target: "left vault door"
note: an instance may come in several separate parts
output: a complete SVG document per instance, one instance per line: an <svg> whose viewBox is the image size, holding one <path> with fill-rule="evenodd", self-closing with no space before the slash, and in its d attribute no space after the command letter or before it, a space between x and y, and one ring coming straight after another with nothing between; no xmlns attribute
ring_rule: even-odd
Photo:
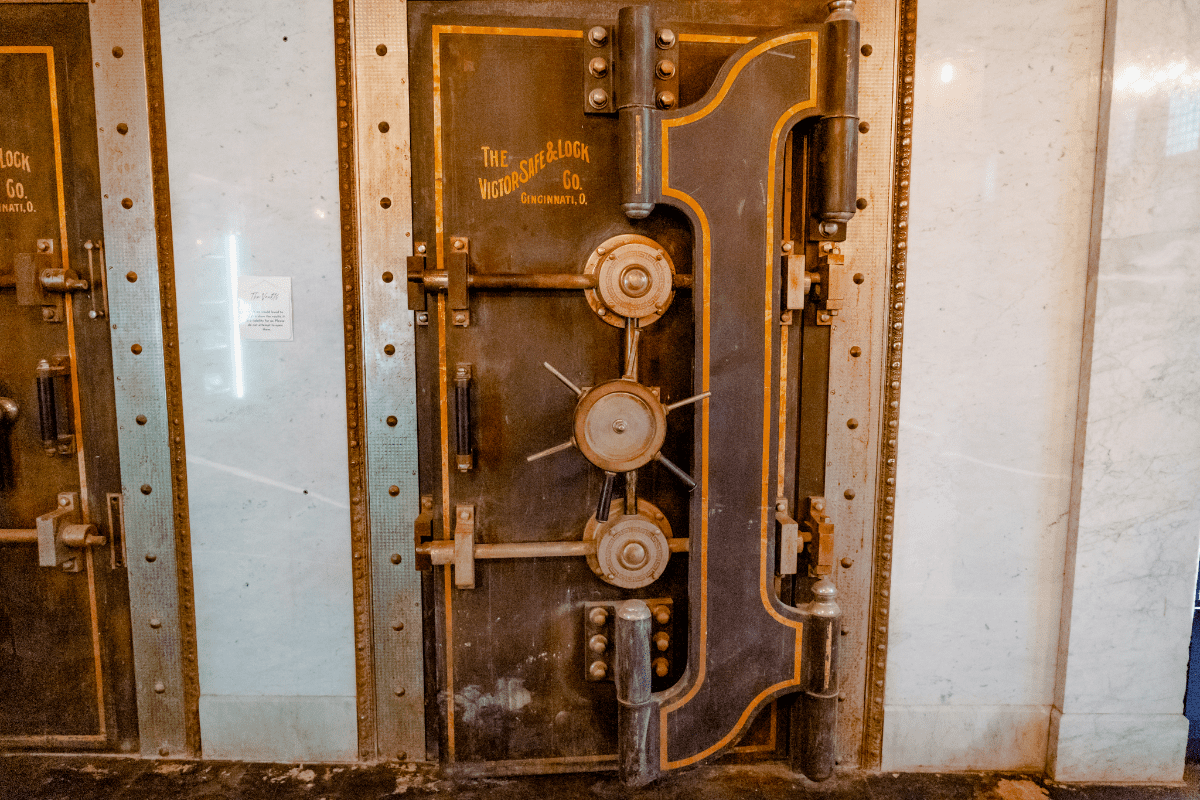
<svg viewBox="0 0 1200 800"><path fill-rule="evenodd" d="M110 344L90 42L87 4L0 4L0 749L136 750L137 733L112 362Z"/></svg>

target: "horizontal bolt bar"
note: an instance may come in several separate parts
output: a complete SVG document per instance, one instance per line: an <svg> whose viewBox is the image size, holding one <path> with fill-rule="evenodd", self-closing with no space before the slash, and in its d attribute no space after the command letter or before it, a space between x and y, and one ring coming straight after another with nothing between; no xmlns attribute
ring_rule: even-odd
<svg viewBox="0 0 1200 800"><path fill-rule="evenodd" d="M36 544L38 541L37 530L36 529L0 529L0 544Z"/></svg>
<svg viewBox="0 0 1200 800"><path fill-rule="evenodd" d="M508 559L554 557L573 557L593 555L596 551L594 541L558 541L556 542L522 542L495 544L476 544L474 548L474 559ZM432 563L438 565L454 563L454 545L452 540L441 540L433 542L424 543L416 547L416 554L430 556ZM668 540L669 552L687 552L689 548L689 538L672 538Z"/></svg>
<svg viewBox="0 0 1200 800"><path fill-rule="evenodd" d="M528 289L533 290L564 290L595 289L598 285L598 278L593 275L564 273L485 273L471 272L467 278L468 287L478 290ZM428 291L445 291L448 285L448 273L444 271L427 271L420 276L412 275L409 280L415 282L422 282ZM677 289L691 289L693 284L692 275L676 274L673 279L673 287Z"/></svg>

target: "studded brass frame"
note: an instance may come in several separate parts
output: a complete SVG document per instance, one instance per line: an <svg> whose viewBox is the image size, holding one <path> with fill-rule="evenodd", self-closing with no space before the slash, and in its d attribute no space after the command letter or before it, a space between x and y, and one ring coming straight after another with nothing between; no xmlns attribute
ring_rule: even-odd
<svg viewBox="0 0 1200 800"><path fill-rule="evenodd" d="M886 435L880 454L876 500L875 541L868 651L865 721L859 765L867 769L878 769L881 764L889 619L891 562L893 539L902 348L904 295L907 266L907 243L915 66L915 48L917 17L917 0L900 0L896 55L898 96L896 106L892 223L886 359L884 378L883 430Z"/></svg>

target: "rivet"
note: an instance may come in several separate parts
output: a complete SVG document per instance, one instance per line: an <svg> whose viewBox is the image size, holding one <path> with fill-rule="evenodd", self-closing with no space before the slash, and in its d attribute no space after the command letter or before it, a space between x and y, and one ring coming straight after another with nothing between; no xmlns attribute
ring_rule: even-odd
<svg viewBox="0 0 1200 800"><path fill-rule="evenodd" d="M145 556L145 560L150 563L156 562L157 557L156 555L148 552Z"/></svg>
<svg viewBox="0 0 1200 800"><path fill-rule="evenodd" d="M873 50L872 46L869 44L863 44L860 50L863 56L868 57L872 54Z"/></svg>
<svg viewBox="0 0 1200 800"><path fill-rule="evenodd" d="M141 353L143 348L140 344L135 343L130 348L132 353L136 355Z"/></svg>
<svg viewBox="0 0 1200 800"><path fill-rule="evenodd" d="M598 680L603 679L607 673L607 667L603 661L595 661L590 666L589 673L593 679Z"/></svg>
<svg viewBox="0 0 1200 800"><path fill-rule="evenodd" d="M156 682L153 688L155 692L160 694L165 692L165 685L161 682Z"/></svg>
<svg viewBox="0 0 1200 800"><path fill-rule="evenodd" d="M159 749L158 753L161 757L165 757L169 756L170 752L168 748L163 747Z"/></svg>
<svg viewBox="0 0 1200 800"><path fill-rule="evenodd" d="M147 422L147 417L144 415L139 415L134 419L138 425L145 425Z"/></svg>
<svg viewBox="0 0 1200 800"><path fill-rule="evenodd" d="M389 416L386 421L388 426L395 427L398 423L397 417L393 416Z"/></svg>
<svg viewBox="0 0 1200 800"><path fill-rule="evenodd" d="M608 614L607 610L602 607L594 607L589 614L589 621L595 626L599 627L604 625L607 620Z"/></svg>
<svg viewBox="0 0 1200 800"><path fill-rule="evenodd" d="M149 621L149 626L154 629L157 629L161 627L161 620L156 617L152 617Z"/></svg>
<svg viewBox="0 0 1200 800"><path fill-rule="evenodd" d="M856 202L856 207L860 210L866 209L868 206L868 199L859 197Z"/></svg>
<svg viewBox="0 0 1200 800"><path fill-rule="evenodd" d="M855 273L853 277L854 284L860 284L864 283L865 279L865 275L862 273Z"/></svg>
<svg viewBox="0 0 1200 800"><path fill-rule="evenodd" d="M399 487L395 485L389 486L388 492L390 496L394 497L398 495L400 491Z"/></svg>
<svg viewBox="0 0 1200 800"><path fill-rule="evenodd" d="M119 46L115 46L112 50L112 55L116 58L121 58L124 53L123 49Z"/></svg>
<svg viewBox="0 0 1200 800"><path fill-rule="evenodd" d="M427 324L429 320L429 315L425 312L419 312L417 315L417 319L418 323L423 324Z"/></svg>
<svg viewBox="0 0 1200 800"><path fill-rule="evenodd" d="M392 626L393 630L400 631L404 629L405 625L403 621L399 621L394 622Z"/></svg>
<svg viewBox="0 0 1200 800"><path fill-rule="evenodd" d="M858 419L853 418L848 419L846 424L849 429L856 429L859 425Z"/></svg>
<svg viewBox="0 0 1200 800"><path fill-rule="evenodd" d="M655 620L661 625L665 625L669 622L671 617L669 608L664 605L658 605L653 611Z"/></svg>
<svg viewBox="0 0 1200 800"><path fill-rule="evenodd" d="M388 344L383 347L385 354L390 356L395 353L395 348L393 344Z"/></svg>
<svg viewBox="0 0 1200 800"><path fill-rule="evenodd" d="M588 99L589 103L593 108L600 109L606 107L609 102L609 97L607 92L601 88L595 88L589 94Z"/></svg>
<svg viewBox="0 0 1200 800"><path fill-rule="evenodd" d="M394 690L395 696L401 697L406 694L406 689L403 687L398 687Z"/></svg>
<svg viewBox="0 0 1200 800"><path fill-rule="evenodd" d="M844 495L847 500L851 500L855 498L855 493L852 489L848 489L844 491Z"/></svg>
<svg viewBox="0 0 1200 800"><path fill-rule="evenodd" d="M459 518L465 521L470 519L470 513L468 510L464 510L459 513Z"/></svg>
<svg viewBox="0 0 1200 800"><path fill-rule="evenodd" d="M602 26L595 26L589 30L588 37L589 42L595 46L602 46L607 40L608 36L608 32L606 28Z"/></svg>
<svg viewBox="0 0 1200 800"><path fill-rule="evenodd" d="M400 751L397 755L397 759L400 761L405 761L408 759L408 755L406 751Z"/></svg>
<svg viewBox="0 0 1200 800"><path fill-rule="evenodd" d="M850 568L853 564L853 558L845 557L841 559L840 563L843 568Z"/></svg>
<svg viewBox="0 0 1200 800"><path fill-rule="evenodd" d="M379 202L381 207L385 209L390 208L392 202L389 197L382 197Z"/></svg>
<svg viewBox="0 0 1200 800"><path fill-rule="evenodd" d="M377 55L381 56L385 56L388 51L387 45L383 44L379 44L376 48Z"/></svg>
<svg viewBox="0 0 1200 800"><path fill-rule="evenodd" d="M676 103L676 97L671 91L663 91L658 93L657 98L657 103L660 108L665 109L669 109L674 107Z"/></svg>
<svg viewBox="0 0 1200 800"><path fill-rule="evenodd" d="M152 487L148 484L143 484L140 489L142 494L149 495L152 491Z"/></svg>
<svg viewBox="0 0 1200 800"><path fill-rule="evenodd" d="M865 121L861 121L858 127L859 131L864 134L868 132L870 128L869 123Z"/></svg>
<svg viewBox="0 0 1200 800"><path fill-rule="evenodd" d="M668 59L664 59L659 61L656 67L656 73L658 77L665 80L674 76L676 69L674 63Z"/></svg>
<svg viewBox="0 0 1200 800"><path fill-rule="evenodd" d="M389 131L390 127L389 123L385 121L381 121L378 125L379 132L385 133Z"/></svg>
<svg viewBox="0 0 1200 800"><path fill-rule="evenodd" d="M419 244L417 247L417 252L424 255L427 251L427 246L424 244Z"/></svg>
<svg viewBox="0 0 1200 800"><path fill-rule="evenodd" d="M820 321L825 322L829 322L831 318L828 313L820 313Z"/></svg>
<svg viewBox="0 0 1200 800"><path fill-rule="evenodd" d="M390 560L392 564L397 565L402 562L402 556L398 553L394 553L390 555Z"/></svg>
<svg viewBox="0 0 1200 800"><path fill-rule="evenodd" d="M117 132L121 135L126 135L128 132L128 125L124 123L119 123L116 127Z"/></svg>
<svg viewBox="0 0 1200 800"><path fill-rule="evenodd" d="M676 37L673 31L668 28L664 28L658 31L656 38L656 44L661 49L668 49L674 46L676 42Z"/></svg>
<svg viewBox="0 0 1200 800"><path fill-rule="evenodd" d="M595 77L599 78L607 74L608 70L608 63L606 59L602 57L595 57L589 63L589 72Z"/></svg>
<svg viewBox="0 0 1200 800"><path fill-rule="evenodd" d="M850 355L856 358L861 355L861 349L857 346L855 346L850 349Z"/></svg>
<svg viewBox="0 0 1200 800"><path fill-rule="evenodd" d="M465 248L465 242L461 239L455 239L453 242L453 248L456 250L461 250Z"/></svg>
<svg viewBox="0 0 1200 800"><path fill-rule="evenodd" d="M393 274L390 271L386 271L381 275L383 282L388 283L392 282L394 278Z"/></svg>
<svg viewBox="0 0 1200 800"><path fill-rule="evenodd" d="M122 207L126 209L131 209L133 205L132 199L128 198L124 198L121 202Z"/></svg>

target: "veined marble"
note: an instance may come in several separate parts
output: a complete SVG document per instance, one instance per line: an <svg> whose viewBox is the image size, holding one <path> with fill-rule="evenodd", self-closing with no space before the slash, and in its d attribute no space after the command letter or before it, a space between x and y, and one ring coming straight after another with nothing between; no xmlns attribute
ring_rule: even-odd
<svg viewBox="0 0 1200 800"><path fill-rule="evenodd" d="M1067 572L1072 583L1055 714L1060 720L1051 736L1050 768L1060 780L1180 780L1188 725L1182 716L1200 529L1200 420L1196 413L1200 350L1200 135L1200 8L1165 0L1118 5L1111 119L1086 435L1077 534Z"/></svg>
<svg viewBox="0 0 1200 800"><path fill-rule="evenodd" d="M355 696L352 593L342 334L332 5L314 0L244 4L220 1L166 3L160 7L169 159L200 671L202 737L206 756L295 760L352 757L356 749ZM292 277L295 341L245 341L237 334L236 278L251 275ZM246 747L246 737L272 741L270 754Z"/></svg>
<svg viewBox="0 0 1200 800"><path fill-rule="evenodd" d="M1027 769L1042 762L1056 666L1091 199L1104 8L1103 0L1047 3L1029 0L964 4L950 0L921 0L919 13L899 467L883 760L899 768Z"/></svg>

